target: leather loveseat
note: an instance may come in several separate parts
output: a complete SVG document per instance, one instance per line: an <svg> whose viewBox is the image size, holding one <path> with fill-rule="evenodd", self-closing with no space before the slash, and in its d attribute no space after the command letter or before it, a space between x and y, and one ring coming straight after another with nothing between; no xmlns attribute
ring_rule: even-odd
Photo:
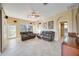
<svg viewBox="0 0 79 59"><path fill-rule="evenodd" d="M42 31L42 33L37 35L38 38L43 39L49 41L53 41L55 36L55 32L53 31Z"/></svg>
<svg viewBox="0 0 79 59"><path fill-rule="evenodd" d="M21 36L21 40L24 41L26 40L35 38L35 34L32 32L20 32Z"/></svg>

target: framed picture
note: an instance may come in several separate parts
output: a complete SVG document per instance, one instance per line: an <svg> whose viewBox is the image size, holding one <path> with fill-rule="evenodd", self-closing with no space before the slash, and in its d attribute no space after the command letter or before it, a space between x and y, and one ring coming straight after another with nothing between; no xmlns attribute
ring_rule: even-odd
<svg viewBox="0 0 79 59"><path fill-rule="evenodd" d="M48 24L48 29L53 29L54 27L54 21L49 21Z"/></svg>

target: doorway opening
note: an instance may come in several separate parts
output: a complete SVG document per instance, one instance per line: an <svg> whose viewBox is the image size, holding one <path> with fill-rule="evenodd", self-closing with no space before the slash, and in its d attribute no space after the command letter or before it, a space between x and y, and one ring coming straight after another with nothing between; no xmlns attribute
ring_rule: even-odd
<svg viewBox="0 0 79 59"><path fill-rule="evenodd" d="M16 46L17 39L15 38L17 38L16 35L16 25L8 25L8 40L9 38L8 43L8 48L12 48Z"/></svg>
<svg viewBox="0 0 79 59"><path fill-rule="evenodd" d="M64 40L65 39L68 37L68 22L60 22L60 38Z"/></svg>
<svg viewBox="0 0 79 59"><path fill-rule="evenodd" d="M8 25L8 39L11 39L16 38L16 26L14 25Z"/></svg>

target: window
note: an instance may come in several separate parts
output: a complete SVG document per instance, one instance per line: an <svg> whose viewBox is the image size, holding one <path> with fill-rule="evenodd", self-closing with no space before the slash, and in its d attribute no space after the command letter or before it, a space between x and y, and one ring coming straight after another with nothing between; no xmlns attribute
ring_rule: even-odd
<svg viewBox="0 0 79 59"><path fill-rule="evenodd" d="M21 24L20 27L20 32L25 32L34 30L33 29L33 27L31 25Z"/></svg>
<svg viewBox="0 0 79 59"><path fill-rule="evenodd" d="M23 24L21 24L20 27L20 32L26 32L27 30L27 26Z"/></svg>

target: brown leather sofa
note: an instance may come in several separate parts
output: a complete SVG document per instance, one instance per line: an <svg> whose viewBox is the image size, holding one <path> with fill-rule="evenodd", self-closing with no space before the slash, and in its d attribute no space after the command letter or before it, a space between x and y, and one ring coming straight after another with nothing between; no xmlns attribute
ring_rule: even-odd
<svg viewBox="0 0 79 59"><path fill-rule="evenodd" d="M43 39L49 41L53 41L54 40L55 32L53 31L42 31L42 33L37 35L38 38Z"/></svg>
<svg viewBox="0 0 79 59"><path fill-rule="evenodd" d="M21 40L24 41L26 40L35 38L35 34L32 32L20 32L21 36Z"/></svg>

